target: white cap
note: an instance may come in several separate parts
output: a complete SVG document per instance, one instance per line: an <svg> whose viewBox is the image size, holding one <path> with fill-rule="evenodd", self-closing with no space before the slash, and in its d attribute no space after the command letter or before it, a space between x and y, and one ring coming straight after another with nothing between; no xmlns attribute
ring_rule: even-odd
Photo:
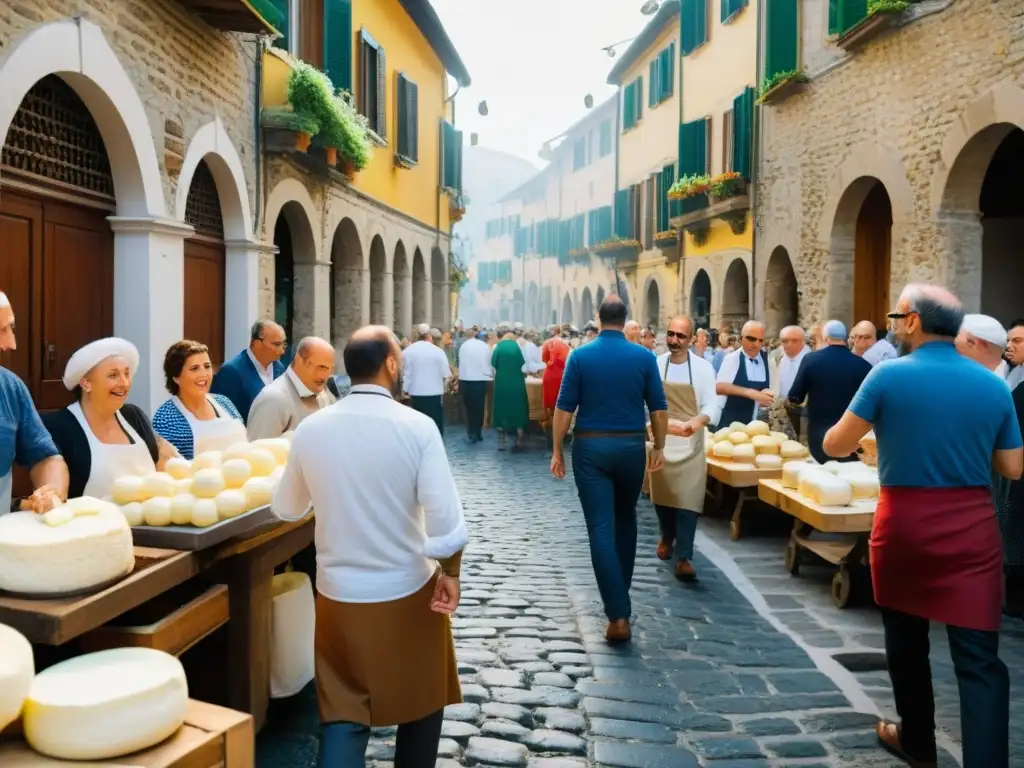
<svg viewBox="0 0 1024 768"><path fill-rule="evenodd" d="M419 336L426 335L430 333L430 327L427 323L422 323L417 326L417 332Z"/></svg>
<svg viewBox="0 0 1024 768"><path fill-rule="evenodd" d="M105 359L112 357L123 357L128 361L132 374L136 373L139 366L139 354L136 347L126 340L115 337L110 337L90 343L76 351L68 361L63 378L64 386L70 391L79 385L80 380Z"/></svg>
<svg viewBox="0 0 1024 768"><path fill-rule="evenodd" d="M1007 344L1008 338L1007 333L999 321L990 316L979 314L968 314L964 316L960 330L1000 348L1004 348Z"/></svg>

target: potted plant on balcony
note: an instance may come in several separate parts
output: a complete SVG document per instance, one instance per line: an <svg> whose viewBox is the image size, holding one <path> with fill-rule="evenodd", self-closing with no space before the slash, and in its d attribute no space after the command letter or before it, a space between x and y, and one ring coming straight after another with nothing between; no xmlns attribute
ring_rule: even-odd
<svg viewBox="0 0 1024 768"><path fill-rule="evenodd" d="M781 100L799 90L810 81L802 69L795 69L776 73L764 81L759 91L757 103L762 104Z"/></svg>
<svg viewBox="0 0 1024 768"><path fill-rule="evenodd" d="M468 203L468 198L460 193L453 196L449 195L449 208L450 218L453 223L461 221L466 212L466 206Z"/></svg>
<svg viewBox="0 0 1024 768"><path fill-rule="evenodd" d="M747 225L747 210L733 210L721 214L720 218L727 223L733 233L737 235L741 235L746 231Z"/></svg>
<svg viewBox="0 0 1024 768"><path fill-rule="evenodd" d="M709 241L710 235L710 225L705 220L688 226L686 231L690 234L696 246L703 247Z"/></svg>
<svg viewBox="0 0 1024 768"><path fill-rule="evenodd" d="M655 246L661 249L672 249L679 243L679 235L677 229L673 229L657 232L654 236L654 240Z"/></svg>
<svg viewBox="0 0 1024 768"><path fill-rule="evenodd" d="M709 192L711 188L711 179L709 175L705 174L681 176L669 189L666 196L671 200L682 200Z"/></svg>
<svg viewBox="0 0 1024 768"><path fill-rule="evenodd" d="M635 239L623 238L615 236L595 246L594 250L603 258L616 260L623 259L636 258L642 249L641 243Z"/></svg>
<svg viewBox="0 0 1024 768"><path fill-rule="evenodd" d="M746 182L738 172L732 171L728 171L712 177L709 181L711 203L717 202L742 195L746 190Z"/></svg>
<svg viewBox="0 0 1024 768"><path fill-rule="evenodd" d="M261 125L267 132L268 144L274 145L282 149L304 152L309 148L313 136L320 131L319 123L310 115L296 112L290 107L267 108L263 110L261 117Z"/></svg>

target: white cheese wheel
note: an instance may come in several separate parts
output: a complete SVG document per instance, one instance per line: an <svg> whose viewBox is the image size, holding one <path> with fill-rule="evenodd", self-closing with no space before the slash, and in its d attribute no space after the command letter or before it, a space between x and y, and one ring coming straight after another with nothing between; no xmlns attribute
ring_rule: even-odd
<svg viewBox="0 0 1024 768"><path fill-rule="evenodd" d="M842 478L848 482L851 488L853 499L874 499L878 498L880 491L880 482L878 476L867 473L850 474Z"/></svg>
<svg viewBox="0 0 1024 768"><path fill-rule="evenodd" d="M780 453L782 457L787 459L792 458L805 458L808 454L807 449L797 441L788 440L780 445Z"/></svg>
<svg viewBox="0 0 1024 768"><path fill-rule="evenodd" d="M174 525L191 525L194 508L197 501L196 497L190 494L180 494L171 498L170 503L170 522Z"/></svg>
<svg viewBox="0 0 1024 768"><path fill-rule="evenodd" d="M202 528L215 524L219 521L219 518L217 506L213 499L203 498L196 501L193 507L191 525Z"/></svg>
<svg viewBox="0 0 1024 768"><path fill-rule="evenodd" d="M755 420L746 425L745 430L751 437L758 435L768 436L770 432L769 426L766 422Z"/></svg>
<svg viewBox="0 0 1024 768"><path fill-rule="evenodd" d="M205 468L198 471L193 475L192 482L192 494L198 498L212 498L222 491L226 488L226 483L223 475L220 469L212 468Z"/></svg>
<svg viewBox="0 0 1024 768"><path fill-rule="evenodd" d="M289 455L291 444L289 440L282 438L264 438L256 441L252 444L254 448L269 450L275 457L279 465L286 464Z"/></svg>
<svg viewBox="0 0 1024 768"><path fill-rule="evenodd" d="M743 431L735 430L728 435L728 440L735 445L750 443L750 436Z"/></svg>
<svg viewBox="0 0 1024 768"><path fill-rule="evenodd" d="M145 525L155 527L163 527L171 524L172 516L171 499L167 497L155 497L148 500L142 504L142 508Z"/></svg>
<svg viewBox="0 0 1024 768"><path fill-rule="evenodd" d="M756 435L751 438L751 442L757 454L777 454L780 448L779 444L768 435Z"/></svg>
<svg viewBox="0 0 1024 768"><path fill-rule="evenodd" d="M223 460L221 451L208 451L198 455L193 459L192 464L193 475L201 469L218 468L221 466Z"/></svg>
<svg viewBox="0 0 1024 768"><path fill-rule="evenodd" d="M246 459L254 449L253 445L247 442L239 442L231 445L223 452L222 459L224 462L235 459Z"/></svg>
<svg viewBox="0 0 1024 768"><path fill-rule="evenodd" d="M850 483L846 480L823 470L816 470L802 473L799 482L798 492L821 506L847 506L852 500L852 489Z"/></svg>
<svg viewBox="0 0 1024 768"><path fill-rule="evenodd" d="M745 432L746 428L746 424L741 422L733 422L728 426L734 431L741 431Z"/></svg>
<svg viewBox="0 0 1024 768"><path fill-rule="evenodd" d="M713 455L717 458L725 458L727 459L732 457L736 446L729 441L723 441L715 444Z"/></svg>
<svg viewBox="0 0 1024 768"><path fill-rule="evenodd" d="M785 488L794 489L798 488L800 474L807 469L814 466L804 461L786 461L782 467L782 476L781 480L782 484Z"/></svg>
<svg viewBox="0 0 1024 768"><path fill-rule="evenodd" d="M755 457L755 465L761 469L780 469L783 465L783 461L781 457L775 454L769 453L763 453L765 454L760 454Z"/></svg>
<svg viewBox="0 0 1024 768"><path fill-rule="evenodd" d="M61 526L50 527L34 512L19 512L0 516L0 590L21 593L52 595L60 593L83 591L124 576L135 566L131 530L125 517L117 507L108 504L98 514L78 516Z"/></svg>
<svg viewBox="0 0 1024 768"><path fill-rule="evenodd" d="M187 494L191 493L192 481L192 476L175 480L175 495Z"/></svg>
<svg viewBox="0 0 1024 768"><path fill-rule="evenodd" d="M772 439L780 445L785 442L789 439L786 433L777 431L772 431L768 434Z"/></svg>
<svg viewBox="0 0 1024 768"><path fill-rule="evenodd" d="M160 497L165 497L169 498L174 495L175 487L175 480L169 473L163 472L158 472L153 474L148 475L143 478L143 492L147 498Z"/></svg>
<svg viewBox="0 0 1024 768"><path fill-rule="evenodd" d="M188 689L184 669L176 658L164 652L145 648L119 648L76 657L48 668L35 677L25 704L23 720L26 741L35 751L56 759L79 761L107 760L148 748L176 733L184 723L188 701Z"/></svg>
<svg viewBox="0 0 1024 768"><path fill-rule="evenodd" d="M826 471L832 474L839 474L840 470L843 465L839 461L831 460L822 465L822 468Z"/></svg>
<svg viewBox="0 0 1024 768"><path fill-rule="evenodd" d="M246 496L246 508L250 510L270 504L273 494L273 490L274 486L273 481L266 477L254 477L247 481L244 485L242 489Z"/></svg>
<svg viewBox="0 0 1024 768"><path fill-rule="evenodd" d="M120 510L130 527L139 526L144 524L144 517L142 503L138 502L131 502L120 507Z"/></svg>
<svg viewBox="0 0 1024 768"><path fill-rule="evenodd" d="M170 475L176 480L191 478L193 471L192 463L186 459L179 457L173 457L166 462L165 467L165 472Z"/></svg>
<svg viewBox="0 0 1024 768"><path fill-rule="evenodd" d="M69 499L63 506L71 510L75 516L99 514L105 508L109 508L110 502L87 496Z"/></svg>
<svg viewBox="0 0 1024 768"><path fill-rule="evenodd" d="M10 627L0 623L0 733L20 716L24 702L29 694L34 675L34 660L32 646L22 634Z"/></svg>
<svg viewBox="0 0 1024 768"><path fill-rule="evenodd" d="M43 522L48 526L53 527L62 526L72 521L75 517L74 511L70 507L62 506L50 510L41 516Z"/></svg>
<svg viewBox="0 0 1024 768"><path fill-rule="evenodd" d="M735 445L733 454L732 461L738 463L754 463L756 453L753 445L748 442Z"/></svg>
<svg viewBox="0 0 1024 768"><path fill-rule="evenodd" d="M233 458L225 461L222 465L221 469L227 488L232 489L241 488L244 484L252 475L252 467L248 461L243 458Z"/></svg>
<svg viewBox="0 0 1024 768"><path fill-rule="evenodd" d="M252 468L252 475L258 477L269 476L277 467L277 461L273 453L265 449L255 449L248 455L247 459Z"/></svg>
<svg viewBox="0 0 1024 768"><path fill-rule="evenodd" d="M245 492L241 490L225 490L218 494L214 499L218 514L218 518L221 520L229 519L242 514L247 511L247 498Z"/></svg>
<svg viewBox="0 0 1024 768"><path fill-rule="evenodd" d="M728 439L729 435L734 431L728 427L724 427L713 434L712 438L715 443L720 442Z"/></svg>
<svg viewBox="0 0 1024 768"><path fill-rule="evenodd" d="M146 499L144 488L143 478L135 476L124 476L116 479L113 484L111 494L114 503L121 505L137 501L142 501Z"/></svg>

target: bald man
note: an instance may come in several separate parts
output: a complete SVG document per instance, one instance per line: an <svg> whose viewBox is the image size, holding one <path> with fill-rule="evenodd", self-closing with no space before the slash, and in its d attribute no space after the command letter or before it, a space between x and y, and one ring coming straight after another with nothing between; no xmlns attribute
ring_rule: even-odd
<svg viewBox="0 0 1024 768"><path fill-rule="evenodd" d="M642 334L641 326L635 321L629 320L624 327L623 332L628 341L635 344L641 344Z"/></svg>
<svg viewBox="0 0 1024 768"><path fill-rule="evenodd" d="M263 389L252 403L247 424L247 434L250 442L260 439L279 437L286 432L292 431L308 416L337 401L327 388L327 382L335 367L335 350L329 342L317 337L306 337L299 342L294 359L285 374Z"/></svg>
<svg viewBox="0 0 1024 768"><path fill-rule="evenodd" d="M716 376L716 391L721 414L718 424L722 428L734 422L748 423L756 419L759 407L770 407L776 397L770 389L767 353L764 351L765 325L758 321L749 321L743 325L740 337L741 347L725 355Z"/></svg>
<svg viewBox="0 0 1024 768"><path fill-rule="evenodd" d="M898 352L885 338L879 339L876 327L870 321L861 321L855 325L851 333L853 344L852 351L873 366L884 360L898 358Z"/></svg>

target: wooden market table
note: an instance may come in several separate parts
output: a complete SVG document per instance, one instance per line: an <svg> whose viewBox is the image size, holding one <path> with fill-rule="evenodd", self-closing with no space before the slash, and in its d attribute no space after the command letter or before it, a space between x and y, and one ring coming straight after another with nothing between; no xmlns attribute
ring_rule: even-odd
<svg viewBox="0 0 1024 768"><path fill-rule="evenodd" d="M226 679L229 707L252 715L256 731L264 725L270 696L271 584L275 569L314 542L312 512L300 521L285 523L274 520L241 536L208 549L194 552L135 547L136 566L132 574L107 589L85 597L48 600L32 600L0 595L0 622L18 630L33 644L58 647L75 640L84 651L129 645L152 647L178 655L226 623L227 629L226 651L219 667ZM110 621L126 615L142 615L138 625L109 626Z"/></svg>
<svg viewBox="0 0 1024 768"><path fill-rule="evenodd" d="M707 456L707 475L718 482L717 486L709 487L707 492L718 509L724 506L724 486L734 488L737 494L730 521L730 537L734 540L738 540L742 534L742 516L748 503L758 499L758 484L761 479L781 479L782 469L760 469L752 464L730 462L711 456Z"/></svg>
<svg viewBox="0 0 1024 768"><path fill-rule="evenodd" d="M794 517L794 525L787 547L785 564L788 571L795 576L799 574L802 553L808 550L827 562L838 566L831 585L833 601L838 608L845 608L850 602L854 576L865 573L868 565L868 540L872 525L876 503L874 499L855 502L847 507L822 507L795 491L782 485L781 480L768 479L760 481L758 491L760 500ZM828 534L832 538L813 538L817 534Z"/></svg>

